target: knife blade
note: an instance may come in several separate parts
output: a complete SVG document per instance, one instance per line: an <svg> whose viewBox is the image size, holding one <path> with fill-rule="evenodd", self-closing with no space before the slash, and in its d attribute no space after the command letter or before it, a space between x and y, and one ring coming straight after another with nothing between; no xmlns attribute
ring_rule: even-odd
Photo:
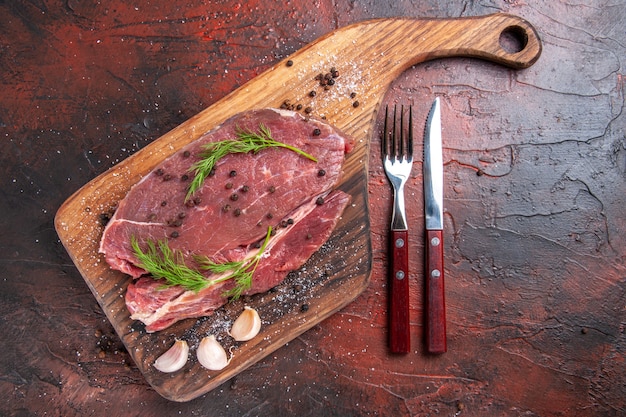
<svg viewBox="0 0 626 417"><path fill-rule="evenodd" d="M440 101L438 97L433 102L427 119L424 137L424 157L423 164L425 219L425 240L426 255L425 259L426 307L426 338L427 350L431 353L443 353L447 351L445 303L443 236L443 173L442 134Z"/></svg>

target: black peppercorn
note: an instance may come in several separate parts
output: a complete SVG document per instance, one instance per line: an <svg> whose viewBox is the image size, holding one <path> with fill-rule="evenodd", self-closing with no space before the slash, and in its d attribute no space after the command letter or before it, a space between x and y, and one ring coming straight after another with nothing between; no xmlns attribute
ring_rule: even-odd
<svg viewBox="0 0 626 417"><path fill-rule="evenodd" d="M310 97L314 97L316 96L316 92L314 91L310 91L309 95Z"/></svg>
<svg viewBox="0 0 626 417"><path fill-rule="evenodd" d="M187 158L188 157L190 156L190 151L187 150L183 152L183 157Z"/></svg>
<svg viewBox="0 0 626 417"><path fill-rule="evenodd" d="M168 220L167 222L168 226L173 227L180 227L182 224L182 219L177 219L173 220Z"/></svg>
<svg viewBox="0 0 626 417"><path fill-rule="evenodd" d="M225 184L225 188L228 189L232 189L233 187L233 183L229 182Z"/></svg>
<svg viewBox="0 0 626 417"><path fill-rule="evenodd" d="M169 235L173 238L178 238L180 234L179 233L178 231L174 231Z"/></svg>
<svg viewBox="0 0 626 417"><path fill-rule="evenodd" d="M233 201L237 201L239 197L238 194L234 193L230 196L230 199Z"/></svg>
<svg viewBox="0 0 626 417"><path fill-rule="evenodd" d="M248 192L249 190L249 186L245 185L241 188L242 193L243 192Z"/></svg>
<svg viewBox="0 0 626 417"><path fill-rule="evenodd" d="M231 170L229 174L230 177L235 177L237 174L236 170Z"/></svg>
<svg viewBox="0 0 626 417"><path fill-rule="evenodd" d="M273 186L271 186L270 185L269 190L270 193L274 193L276 190L277 189Z"/></svg>
<svg viewBox="0 0 626 417"><path fill-rule="evenodd" d="M325 170L321 169L318 172L318 176L320 176L321 177L326 175L326 174Z"/></svg>
<svg viewBox="0 0 626 417"><path fill-rule="evenodd" d="M99 215L99 219L101 226L106 226L110 220L111 219L111 215L107 213L102 213Z"/></svg>
<svg viewBox="0 0 626 417"><path fill-rule="evenodd" d="M305 303L306 304L302 304L301 309L300 307L301 312L307 312L309 309L309 305Z"/></svg>
<svg viewBox="0 0 626 417"><path fill-rule="evenodd" d="M238 208L234 210L234 215L237 217L241 215L242 213L241 209Z"/></svg>
<svg viewBox="0 0 626 417"><path fill-rule="evenodd" d="M354 101L353 103L353 107L356 108L360 105L359 101Z"/></svg>
<svg viewBox="0 0 626 417"><path fill-rule="evenodd" d="M324 203L324 198L320 196L316 200L316 204L319 205L323 205Z"/></svg>
<svg viewBox="0 0 626 417"><path fill-rule="evenodd" d="M159 168L160 169L157 169L154 173L158 176L162 176L164 173L163 169Z"/></svg>
<svg viewBox="0 0 626 417"><path fill-rule="evenodd" d="M317 128L313 130L313 135L315 136L317 136L321 135L321 130Z"/></svg>
<svg viewBox="0 0 626 417"><path fill-rule="evenodd" d="M286 63L286 66L290 67L293 66L293 62L292 60L288 60Z"/></svg>
<svg viewBox="0 0 626 417"><path fill-rule="evenodd" d="M181 177L181 181L187 181L189 178L190 177L186 174L183 174Z"/></svg>

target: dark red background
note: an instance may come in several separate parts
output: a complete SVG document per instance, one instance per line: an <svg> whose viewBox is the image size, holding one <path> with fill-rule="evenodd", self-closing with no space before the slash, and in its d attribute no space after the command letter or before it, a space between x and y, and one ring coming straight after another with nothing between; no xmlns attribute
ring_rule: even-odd
<svg viewBox="0 0 626 417"><path fill-rule="evenodd" d="M365 415L570 416L621 415L626 412L625 334L626 162L624 83L626 7L618 2L582 2L440 1L205 1L64 2L36 1L0 1L0 191L0 340L0 415L47 415L80 416L235 415L361 416ZM417 120L423 120L435 95L442 97L446 175L446 229L445 242L449 352L441 356L426 356L423 344L421 164L417 162L407 192L412 227L411 306L414 351L406 356L389 356L386 344L386 246L390 191L375 151L370 158L370 199L374 264L370 288L354 303L219 388L187 404L167 402L149 387L130 359L56 236L52 220L59 205L82 185L298 49L334 29L369 18L398 16L453 17L482 15L499 11L527 18L540 33L545 51L533 68L517 71L469 58L438 60L412 67L395 82L385 101L413 103Z"/></svg>

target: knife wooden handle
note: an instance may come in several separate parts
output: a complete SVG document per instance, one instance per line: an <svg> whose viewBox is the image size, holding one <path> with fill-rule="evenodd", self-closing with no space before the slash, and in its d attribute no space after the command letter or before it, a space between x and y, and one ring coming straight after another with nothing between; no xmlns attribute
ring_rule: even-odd
<svg viewBox="0 0 626 417"><path fill-rule="evenodd" d="M430 353L442 353L447 352L445 302L444 271L443 242L443 230L426 230L426 289L427 321L426 325L427 331L427 348Z"/></svg>
<svg viewBox="0 0 626 417"><path fill-rule="evenodd" d="M408 353L410 350L410 328L409 305L409 287L408 254L408 231L404 230L392 230L390 236L391 255L390 284L390 332L389 336L390 350L394 353Z"/></svg>

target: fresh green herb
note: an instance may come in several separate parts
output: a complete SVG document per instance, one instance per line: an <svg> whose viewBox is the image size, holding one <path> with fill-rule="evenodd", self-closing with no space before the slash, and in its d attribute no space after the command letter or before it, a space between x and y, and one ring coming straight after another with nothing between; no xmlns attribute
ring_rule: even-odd
<svg viewBox="0 0 626 417"><path fill-rule="evenodd" d="M230 279L234 279L236 283L235 287L225 293L224 295L233 299L239 298L243 292L251 288L253 275L266 248L271 236L272 228L268 226L268 230L264 241L256 255L250 259L245 259L241 261L236 261L218 264L205 257L196 257L196 262L200 264L200 269L210 271L216 274L227 274L230 270L231 274L218 278L213 281L220 282Z"/></svg>
<svg viewBox="0 0 626 417"><path fill-rule="evenodd" d="M258 132L236 128L236 138L211 143L204 145L204 152L200 155L201 159L191 166L190 171L195 175L189 186L186 198L187 201L203 184L214 168L218 160L231 153L247 153L251 152L256 153L266 148L277 147L285 148L297 153L315 162L318 162L315 157L293 146L277 141L272 138L272 134L269 128L260 123Z"/></svg>
<svg viewBox="0 0 626 417"><path fill-rule="evenodd" d="M138 260L138 266L146 270L156 279L161 279L165 280L164 287L179 285L186 289L197 292L205 288L231 279L235 280L236 285L230 290L225 292L223 296L235 299L252 286L252 277L270 239L272 228L268 227L266 237L257 254L251 258L233 262L215 263L205 256L198 256L194 257L199 266L200 270L209 271L220 276L209 281L200 271L190 268L185 264L182 252L174 251L170 248L166 239L155 242L151 240L146 240L147 248L146 253L141 249L138 240L132 235L131 240L131 245Z"/></svg>
<svg viewBox="0 0 626 417"><path fill-rule="evenodd" d="M138 240L133 235L131 238L131 245L138 260L138 266L147 271L156 279L163 279L165 282L164 287L179 285L189 290L198 291L206 287L209 283L203 275L198 271L188 267L184 262L183 255L181 251L172 251L168 244L167 239L156 242L149 240L146 241L147 251L143 252L140 247Z"/></svg>

